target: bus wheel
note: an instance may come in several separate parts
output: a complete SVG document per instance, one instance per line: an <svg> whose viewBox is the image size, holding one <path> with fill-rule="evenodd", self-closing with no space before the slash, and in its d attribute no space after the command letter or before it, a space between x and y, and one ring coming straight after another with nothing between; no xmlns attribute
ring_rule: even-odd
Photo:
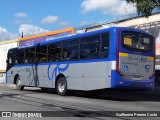
<svg viewBox="0 0 160 120"><path fill-rule="evenodd" d="M16 89L19 90L19 91L24 89L24 86L21 85L20 77L17 77L16 82Z"/></svg>
<svg viewBox="0 0 160 120"><path fill-rule="evenodd" d="M65 96L67 92L67 82L65 78L66 77L60 77L57 82L56 84L56 88L57 94L61 96Z"/></svg>

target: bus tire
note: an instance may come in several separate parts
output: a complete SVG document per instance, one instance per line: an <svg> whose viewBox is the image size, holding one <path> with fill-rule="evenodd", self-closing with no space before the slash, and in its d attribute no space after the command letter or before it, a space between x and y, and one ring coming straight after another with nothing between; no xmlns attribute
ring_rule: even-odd
<svg viewBox="0 0 160 120"><path fill-rule="evenodd" d="M16 89L19 91L24 89L24 86L21 85L20 77L18 76L16 80Z"/></svg>
<svg viewBox="0 0 160 120"><path fill-rule="evenodd" d="M67 82L65 78L66 77L60 77L57 81L56 86L56 90L58 95L63 96L65 96L67 93Z"/></svg>

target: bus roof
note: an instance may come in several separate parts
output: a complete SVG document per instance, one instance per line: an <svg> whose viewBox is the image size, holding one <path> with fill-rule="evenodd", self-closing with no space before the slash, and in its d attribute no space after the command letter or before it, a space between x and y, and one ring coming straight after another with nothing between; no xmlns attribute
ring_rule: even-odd
<svg viewBox="0 0 160 120"><path fill-rule="evenodd" d="M52 40L41 42L34 45L34 46L41 45L49 44L54 42L63 41L70 39L74 39L87 36L101 33L109 31L116 31L121 29L124 30L129 30L139 32L150 35L152 35L142 30L132 28L128 27L109 27L111 28L106 28L98 30L88 32L75 34L70 35L59 38L56 38ZM19 48L23 48L34 47L32 46L29 46L25 47L16 47Z"/></svg>
<svg viewBox="0 0 160 120"><path fill-rule="evenodd" d="M145 34L152 35L142 30L132 28L126 27L109 27L111 28L106 28L98 30L88 32L75 34L69 35L61 38L57 38L53 40L47 41L45 41L37 44L43 45L44 44L49 44L53 42L63 41L66 40L71 39L75 39L80 37L84 37L87 36L101 33L109 31L116 31L121 29L126 30L128 30L140 32Z"/></svg>

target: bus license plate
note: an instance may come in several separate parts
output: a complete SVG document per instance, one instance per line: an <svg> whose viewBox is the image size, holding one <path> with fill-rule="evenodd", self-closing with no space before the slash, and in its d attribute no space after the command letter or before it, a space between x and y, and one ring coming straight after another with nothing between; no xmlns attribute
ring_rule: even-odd
<svg viewBox="0 0 160 120"><path fill-rule="evenodd" d="M145 87L145 84L143 83L136 82L132 84L132 86L139 87Z"/></svg>

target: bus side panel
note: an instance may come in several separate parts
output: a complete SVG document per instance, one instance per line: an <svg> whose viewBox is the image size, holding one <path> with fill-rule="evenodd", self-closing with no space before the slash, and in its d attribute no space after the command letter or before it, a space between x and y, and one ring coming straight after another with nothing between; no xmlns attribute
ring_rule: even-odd
<svg viewBox="0 0 160 120"><path fill-rule="evenodd" d="M7 71L6 76L6 84L14 84L14 78L17 72L17 69L14 67L13 67Z"/></svg>
<svg viewBox="0 0 160 120"><path fill-rule="evenodd" d="M85 79L86 90L102 89L106 88L110 88L111 81L109 76L111 75L112 62L110 61L107 61L103 62L91 63L85 64L85 77L86 81Z"/></svg>
<svg viewBox="0 0 160 120"><path fill-rule="evenodd" d="M84 71L84 65L86 64L82 63L77 63L75 64L70 64L68 68L64 73L64 74L66 77L67 81L68 89L79 90L85 90L85 86Z"/></svg>
<svg viewBox="0 0 160 120"><path fill-rule="evenodd" d="M21 65L16 66L16 68L19 72L16 73L19 74L22 85L29 86L35 86L34 75L34 70L35 72L33 64L28 64L24 65L20 66Z"/></svg>
<svg viewBox="0 0 160 120"><path fill-rule="evenodd" d="M83 63L75 64L71 64L66 73L68 73L65 75L70 76L67 78L68 88L68 89L83 90L94 90L99 89L110 88L111 82L110 78L111 72L112 62L110 61L104 61L102 62L93 62Z"/></svg>
<svg viewBox="0 0 160 120"><path fill-rule="evenodd" d="M46 67L41 67L44 65L38 66L42 69L38 71L42 71L39 77L39 82L41 87L49 87L45 82L47 82L53 81L53 88L55 88L55 77L60 74L62 74L66 77L68 90L69 89L76 90L94 90L99 89L110 88L111 86L111 80L110 80L112 64L114 62L110 61L105 61L93 62L87 61L89 62L79 63L57 63L48 65L47 69L47 73L46 71ZM45 75L47 78L48 76L47 80L45 80ZM40 79L43 78L44 78L44 79Z"/></svg>
<svg viewBox="0 0 160 120"><path fill-rule="evenodd" d="M55 81L58 74L60 74L60 72L58 70L59 66L58 68L59 65L54 63L49 63L47 64L40 64L38 67L38 77L40 85L40 87L42 87L55 88Z"/></svg>
<svg viewBox="0 0 160 120"><path fill-rule="evenodd" d="M53 83L55 83L51 80L48 80L47 71L48 68L46 67L49 65L41 65L35 64L37 65L26 65L22 67L20 67L21 72L20 73L22 84L28 86L44 87L48 87L51 88L53 87Z"/></svg>
<svg viewBox="0 0 160 120"><path fill-rule="evenodd" d="M55 88L55 82L56 76L54 75L53 71L48 71L48 65L42 65L38 66L38 76L40 88L41 87ZM54 65L50 67L50 69L54 68L55 70L56 66L57 65ZM52 72L51 74L52 74L50 78L48 76L48 72Z"/></svg>
<svg viewBox="0 0 160 120"><path fill-rule="evenodd" d="M6 78L7 76L6 80L7 79L6 83L13 84L14 84L14 79L16 75L19 75L21 82L22 85L29 86L34 86L33 83L33 67L30 65L24 65L26 66L22 65L24 66L18 65L16 65L14 66L7 71L7 74Z"/></svg>

